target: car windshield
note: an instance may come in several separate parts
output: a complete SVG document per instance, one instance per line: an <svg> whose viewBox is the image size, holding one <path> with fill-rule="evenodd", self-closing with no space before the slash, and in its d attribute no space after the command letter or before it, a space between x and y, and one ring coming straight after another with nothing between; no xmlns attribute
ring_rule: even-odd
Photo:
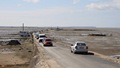
<svg viewBox="0 0 120 68"><path fill-rule="evenodd" d="M86 44L84 43L77 43L78 46L86 46Z"/></svg>
<svg viewBox="0 0 120 68"><path fill-rule="evenodd" d="M47 37L45 35L41 35L40 37Z"/></svg>
<svg viewBox="0 0 120 68"><path fill-rule="evenodd" d="M46 39L46 41L51 41L51 39Z"/></svg>

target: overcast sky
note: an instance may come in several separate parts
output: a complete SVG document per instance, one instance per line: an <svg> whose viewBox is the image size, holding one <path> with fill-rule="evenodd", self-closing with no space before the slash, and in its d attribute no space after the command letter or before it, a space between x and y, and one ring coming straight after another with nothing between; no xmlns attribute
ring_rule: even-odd
<svg viewBox="0 0 120 68"><path fill-rule="evenodd" d="M52 27L53 26L88 26L105 27L120 27L120 0L0 0L0 26L21 26L23 22L26 26L48 26Z"/></svg>

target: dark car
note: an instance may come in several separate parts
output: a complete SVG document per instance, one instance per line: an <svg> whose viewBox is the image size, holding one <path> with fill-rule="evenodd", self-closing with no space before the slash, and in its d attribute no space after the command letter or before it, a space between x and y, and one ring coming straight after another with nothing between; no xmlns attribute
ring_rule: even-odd
<svg viewBox="0 0 120 68"><path fill-rule="evenodd" d="M26 31L20 31L19 34L21 37L30 37L30 33Z"/></svg>
<svg viewBox="0 0 120 68"><path fill-rule="evenodd" d="M49 38L45 38L43 41L43 45L46 46L53 46L52 40Z"/></svg>

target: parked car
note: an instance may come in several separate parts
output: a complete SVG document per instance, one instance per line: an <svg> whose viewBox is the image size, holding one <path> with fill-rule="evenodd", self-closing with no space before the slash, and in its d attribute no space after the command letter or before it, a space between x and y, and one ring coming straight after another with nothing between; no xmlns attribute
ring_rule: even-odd
<svg viewBox="0 0 120 68"><path fill-rule="evenodd" d="M110 56L110 57L118 59L120 59L120 55L112 55L114 56Z"/></svg>
<svg viewBox="0 0 120 68"><path fill-rule="evenodd" d="M29 37L30 35L30 33L26 31L20 31L19 34L21 37Z"/></svg>
<svg viewBox="0 0 120 68"><path fill-rule="evenodd" d="M88 53L88 47L85 42L75 42L75 43L71 45L71 53Z"/></svg>
<svg viewBox="0 0 120 68"><path fill-rule="evenodd" d="M49 38L45 38L43 41L43 45L46 46L53 46L52 40Z"/></svg>
<svg viewBox="0 0 120 68"><path fill-rule="evenodd" d="M47 38L46 34L39 34L39 42L43 42L43 39Z"/></svg>
<svg viewBox="0 0 120 68"><path fill-rule="evenodd" d="M36 39L39 39L39 35L40 34L36 33L34 34Z"/></svg>

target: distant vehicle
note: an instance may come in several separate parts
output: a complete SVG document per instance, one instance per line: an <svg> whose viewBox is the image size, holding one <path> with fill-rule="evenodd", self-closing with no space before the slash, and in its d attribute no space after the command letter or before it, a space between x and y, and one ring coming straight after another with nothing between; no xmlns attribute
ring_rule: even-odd
<svg viewBox="0 0 120 68"><path fill-rule="evenodd" d="M38 39L39 37L39 42L43 42L43 39L47 38L46 35L47 34L39 34Z"/></svg>
<svg viewBox="0 0 120 68"><path fill-rule="evenodd" d="M110 56L110 57L118 59L120 59L120 55L112 55L114 56Z"/></svg>
<svg viewBox="0 0 120 68"><path fill-rule="evenodd" d="M43 45L46 46L53 46L52 40L49 38L45 38L43 41Z"/></svg>
<svg viewBox="0 0 120 68"><path fill-rule="evenodd" d="M75 42L75 44L72 44L71 47L71 53L88 53L88 46L84 43L86 42Z"/></svg>
<svg viewBox="0 0 120 68"><path fill-rule="evenodd" d="M39 34L36 34L35 37L37 39L39 39Z"/></svg>
<svg viewBox="0 0 120 68"><path fill-rule="evenodd" d="M39 33L34 33L35 38L38 39L39 39Z"/></svg>
<svg viewBox="0 0 120 68"><path fill-rule="evenodd" d="M26 31L20 31L19 34L21 37L29 37L30 35L30 33Z"/></svg>

